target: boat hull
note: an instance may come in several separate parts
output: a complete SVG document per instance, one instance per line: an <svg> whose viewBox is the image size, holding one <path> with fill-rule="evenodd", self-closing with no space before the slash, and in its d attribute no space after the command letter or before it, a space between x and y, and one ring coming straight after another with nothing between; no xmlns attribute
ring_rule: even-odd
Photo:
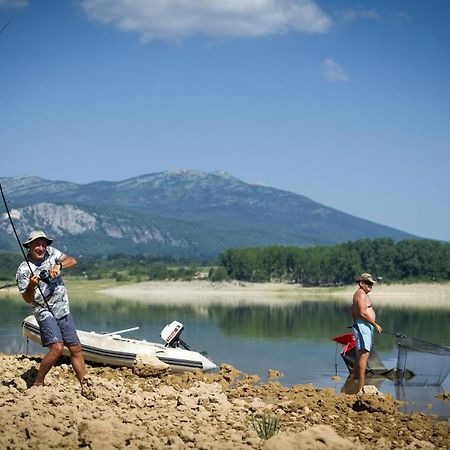
<svg viewBox="0 0 450 450"><path fill-rule="evenodd" d="M201 370L207 372L218 368L211 360L199 352L176 347L167 347L161 344L149 342L144 340L139 340L124 338L119 335L106 335L94 332L89 332L76 330L82 344L84 359L88 361L107 365L131 367L135 364L137 356L154 356L171 367L172 371L177 372ZM25 318L23 322L23 334L32 341L41 344L40 330L36 319L32 315ZM65 346L62 354L69 355L68 349Z"/></svg>

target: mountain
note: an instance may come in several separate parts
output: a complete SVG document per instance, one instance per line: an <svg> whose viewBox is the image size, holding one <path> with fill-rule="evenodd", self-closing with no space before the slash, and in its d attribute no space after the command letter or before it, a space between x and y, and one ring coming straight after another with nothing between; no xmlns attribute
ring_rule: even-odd
<svg viewBox="0 0 450 450"><path fill-rule="evenodd" d="M274 244L291 245L324 245L365 238L387 237L397 240L415 237L407 233L353 216L325 206L304 196L270 187L248 184L222 171L210 173L186 170L173 170L144 175L117 182L100 181L86 184L79 184L63 181L52 181L37 177L7 177L0 180L20 236L25 236L31 229L43 228L58 239L60 249L64 242L73 254L150 253L205 257L217 255L223 248ZM0 249L13 249L16 244L12 238L12 230L5 213L0 220Z"/></svg>

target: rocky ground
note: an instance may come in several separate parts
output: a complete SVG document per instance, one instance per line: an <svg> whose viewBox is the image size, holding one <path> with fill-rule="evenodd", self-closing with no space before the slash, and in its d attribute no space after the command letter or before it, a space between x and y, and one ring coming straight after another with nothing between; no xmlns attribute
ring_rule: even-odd
<svg viewBox="0 0 450 450"><path fill-rule="evenodd" d="M171 374L167 368L154 369L142 363L133 368L89 367L90 382L82 388L74 376L70 365L64 362L51 370L44 387L31 387L41 358L0 354L1 381L0 388L0 449L48 449L52 448L127 449L265 449L410 449L450 448L449 421L440 421L428 414L405 414L396 412L397 403L390 395L382 395L374 387L356 395L337 394L331 389L318 389L309 385L299 385L288 388L275 381L265 384L258 383L256 377L243 374L230 366L223 365L217 373L206 375L202 373ZM442 400L450 401L447 392Z"/></svg>

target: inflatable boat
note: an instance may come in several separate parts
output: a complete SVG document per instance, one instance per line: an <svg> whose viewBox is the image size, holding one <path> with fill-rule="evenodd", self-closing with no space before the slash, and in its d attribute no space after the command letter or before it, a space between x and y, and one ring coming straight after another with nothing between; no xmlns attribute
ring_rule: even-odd
<svg viewBox="0 0 450 450"><path fill-rule="evenodd" d="M179 338L184 326L180 323L175 321L166 326L161 333L161 337L167 343L163 344L150 342L143 340L125 338L118 334L138 328L109 333L100 333L77 330L83 349L84 359L88 361L113 366L121 366L130 367L134 365L137 356L155 356L161 361L169 365L174 372L192 371L199 370L206 372L214 370L218 367L203 353L192 350ZM37 322L32 314L23 320L23 335L32 341L41 344L40 330ZM69 355L68 349L64 348L63 355Z"/></svg>

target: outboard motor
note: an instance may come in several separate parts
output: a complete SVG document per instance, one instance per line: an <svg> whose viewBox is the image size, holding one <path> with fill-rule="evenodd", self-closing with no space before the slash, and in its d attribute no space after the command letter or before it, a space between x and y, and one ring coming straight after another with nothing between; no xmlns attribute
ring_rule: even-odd
<svg viewBox="0 0 450 450"><path fill-rule="evenodd" d="M185 342L180 339L180 336L184 328L184 325L177 321L173 321L172 323L166 325L162 331L160 335L162 339L166 342L166 347L171 347L175 348L180 346L188 350L192 350Z"/></svg>

